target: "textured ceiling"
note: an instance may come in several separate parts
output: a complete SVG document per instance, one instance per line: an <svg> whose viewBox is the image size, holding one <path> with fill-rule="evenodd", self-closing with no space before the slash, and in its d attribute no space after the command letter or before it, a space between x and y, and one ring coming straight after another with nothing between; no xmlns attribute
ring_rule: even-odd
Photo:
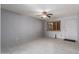
<svg viewBox="0 0 79 59"><path fill-rule="evenodd" d="M39 13L45 10L48 10L46 11L50 10L49 13L53 13L54 15L53 16L57 17L70 16L79 15L79 4L4 4L0 6L2 7L0 8L6 9L10 11L15 12L21 14L30 16L38 18L40 17L36 15L40 14Z"/></svg>

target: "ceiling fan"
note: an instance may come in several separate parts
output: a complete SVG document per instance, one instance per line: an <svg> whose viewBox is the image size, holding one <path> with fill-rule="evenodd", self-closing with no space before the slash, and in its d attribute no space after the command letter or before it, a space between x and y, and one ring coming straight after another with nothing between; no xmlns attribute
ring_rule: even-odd
<svg viewBox="0 0 79 59"><path fill-rule="evenodd" d="M43 13L42 11L40 15L37 15L42 17L40 18L45 18L48 17L49 18L54 14L50 13L49 13L45 11L43 11Z"/></svg>

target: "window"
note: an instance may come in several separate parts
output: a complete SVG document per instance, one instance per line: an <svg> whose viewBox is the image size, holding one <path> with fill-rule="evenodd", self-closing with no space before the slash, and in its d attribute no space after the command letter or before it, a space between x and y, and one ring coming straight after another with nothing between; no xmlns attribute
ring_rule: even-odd
<svg viewBox="0 0 79 59"><path fill-rule="evenodd" d="M48 31L60 31L60 21L54 21L46 23L48 24Z"/></svg>

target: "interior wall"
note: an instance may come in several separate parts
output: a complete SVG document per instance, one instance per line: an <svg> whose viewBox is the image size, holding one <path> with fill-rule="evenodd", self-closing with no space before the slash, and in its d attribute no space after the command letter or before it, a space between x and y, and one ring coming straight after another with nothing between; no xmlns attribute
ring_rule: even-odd
<svg viewBox="0 0 79 59"><path fill-rule="evenodd" d="M8 51L8 49L14 47L19 44L28 42L36 38L41 37L42 37L42 22L41 21L28 16L24 16L16 14L16 13L5 10L2 9L1 12L1 47L2 51Z"/></svg>
<svg viewBox="0 0 79 59"><path fill-rule="evenodd" d="M77 20L78 26L78 42L79 40L79 15L78 18L78 22Z"/></svg>
<svg viewBox="0 0 79 59"><path fill-rule="evenodd" d="M1 3L0 5L0 54L1 52Z"/></svg>
<svg viewBox="0 0 79 59"><path fill-rule="evenodd" d="M46 31L46 36L51 38L55 38L55 33L57 36L57 38L63 38L61 39L66 38L76 40L78 40L78 30L79 32L78 27L78 20L79 20L78 16L71 16L67 17L62 17L55 20L61 20L61 31Z"/></svg>

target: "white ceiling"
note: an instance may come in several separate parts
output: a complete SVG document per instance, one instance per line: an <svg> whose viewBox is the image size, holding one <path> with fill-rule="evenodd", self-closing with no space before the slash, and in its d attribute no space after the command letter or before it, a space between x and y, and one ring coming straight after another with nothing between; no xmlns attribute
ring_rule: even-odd
<svg viewBox="0 0 79 59"><path fill-rule="evenodd" d="M15 12L21 14L30 16L34 17L39 18L39 16L37 16L40 12L46 10L50 10L49 13L53 13L54 15L53 16L57 17L70 16L79 15L79 4L4 4L0 6L2 7L0 8L6 9L10 11Z"/></svg>

